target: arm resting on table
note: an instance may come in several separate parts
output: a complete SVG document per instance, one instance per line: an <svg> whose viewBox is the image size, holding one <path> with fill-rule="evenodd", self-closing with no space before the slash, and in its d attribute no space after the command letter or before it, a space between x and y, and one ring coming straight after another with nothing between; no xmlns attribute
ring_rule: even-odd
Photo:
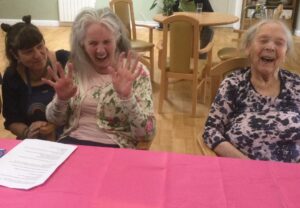
<svg viewBox="0 0 300 208"><path fill-rule="evenodd" d="M244 159L249 159L248 157L241 152L230 143L226 141L222 142L216 146L214 150L217 154L218 155L224 157L228 157Z"/></svg>

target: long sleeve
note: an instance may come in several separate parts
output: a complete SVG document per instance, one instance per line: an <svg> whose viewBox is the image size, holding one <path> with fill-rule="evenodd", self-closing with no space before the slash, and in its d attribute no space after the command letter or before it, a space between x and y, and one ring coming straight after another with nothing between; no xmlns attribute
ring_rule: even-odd
<svg viewBox="0 0 300 208"><path fill-rule="evenodd" d="M4 74L2 87L3 107L3 115L5 119L4 124L5 128L8 129L10 124L17 122L20 123L26 123L26 113L25 115L27 108L27 87L22 81L20 77L18 76L16 71L8 68Z"/></svg>
<svg viewBox="0 0 300 208"><path fill-rule="evenodd" d="M48 121L58 126L61 126L66 124L68 116L67 114L68 112L68 101L62 101L57 98L57 96L55 96L53 100L47 105L46 112L46 117Z"/></svg>
<svg viewBox="0 0 300 208"><path fill-rule="evenodd" d="M227 141L224 136L226 127L229 123L229 119L233 112L234 104L234 100L236 97L236 83L232 83L232 81L229 77L222 82L215 99L211 107L210 112L207 119L203 136L204 140L211 149L213 149L219 144L224 141Z"/></svg>
<svg viewBox="0 0 300 208"><path fill-rule="evenodd" d="M133 137L139 139L150 140L155 132L155 120L153 108L152 94L152 90L150 78L149 74L144 68L142 73L138 79L134 84L133 88L134 92L133 96L128 100L121 100L122 106L123 106L123 110L128 116L131 132Z"/></svg>

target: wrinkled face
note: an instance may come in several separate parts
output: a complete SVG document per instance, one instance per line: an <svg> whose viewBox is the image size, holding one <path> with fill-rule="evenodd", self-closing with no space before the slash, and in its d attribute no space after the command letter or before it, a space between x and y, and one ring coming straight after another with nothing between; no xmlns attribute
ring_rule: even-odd
<svg viewBox="0 0 300 208"><path fill-rule="evenodd" d="M285 33L283 29L279 24L274 23L270 23L262 26L257 32L251 44L246 49L249 55L251 64L251 69L261 74L266 75L274 74L284 62L287 50L287 38Z"/></svg>
<svg viewBox="0 0 300 208"><path fill-rule="evenodd" d="M30 70L35 71L43 70L45 67L47 63L47 49L45 46L45 44L43 40L42 42L35 46L31 48L27 49L22 49L17 51L17 55L18 61L19 61Z"/></svg>
<svg viewBox="0 0 300 208"><path fill-rule="evenodd" d="M108 73L108 66L112 66L114 64L115 58L116 44L116 40L115 36L111 30L110 30L104 25L96 23L93 23L87 27L86 34L83 42L84 48L92 64L95 68L97 72L102 73Z"/></svg>

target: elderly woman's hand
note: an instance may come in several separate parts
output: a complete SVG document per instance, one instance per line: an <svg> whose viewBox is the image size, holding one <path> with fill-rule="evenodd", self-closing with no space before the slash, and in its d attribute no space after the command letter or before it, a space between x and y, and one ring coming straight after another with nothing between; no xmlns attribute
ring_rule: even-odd
<svg viewBox="0 0 300 208"><path fill-rule="evenodd" d="M125 59L125 53L120 54L116 68L110 67L110 71L112 76L112 81L114 88L121 99L128 99L131 97L132 93L132 87L133 83L137 78L140 74L142 70L142 65L138 65L139 60L138 56L131 52L129 52L127 56L127 59Z"/></svg>
<svg viewBox="0 0 300 208"><path fill-rule="evenodd" d="M56 65L54 68L48 67L48 71L51 77L51 80L47 79L42 79L44 83L45 83L51 86L55 89L58 99L65 101L68 100L76 94L77 88L74 84L73 81L73 67L72 63L68 63L68 72L66 75L62 67L59 63L56 63Z"/></svg>

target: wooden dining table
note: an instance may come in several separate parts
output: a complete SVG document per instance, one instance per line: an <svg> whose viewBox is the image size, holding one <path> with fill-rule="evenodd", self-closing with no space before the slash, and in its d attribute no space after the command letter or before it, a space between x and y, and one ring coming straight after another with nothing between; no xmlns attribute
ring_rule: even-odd
<svg viewBox="0 0 300 208"><path fill-rule="evenodd" d="M235 23L239 21L239 18L236 16L230 14L218 12L203 12L199 13L193 12L176 12L172 15L176 15L180 14L193 17L199 20L199 26L213 26L230 24ZM165 16L162 14L157 14L152 18L156 21L160 23L162 23L164 19L165 19L169 16Z"/></svg>

